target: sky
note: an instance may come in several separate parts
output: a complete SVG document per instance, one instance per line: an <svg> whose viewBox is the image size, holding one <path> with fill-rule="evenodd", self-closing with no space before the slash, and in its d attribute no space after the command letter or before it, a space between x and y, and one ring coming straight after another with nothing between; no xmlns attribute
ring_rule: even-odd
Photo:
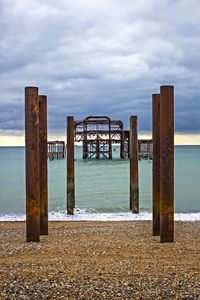
<svg viewBox="0 0 200 300"><path fill-rule="evenodd" d="M40 93L48 96L48 125L49 139L61 138L65 135L66 115L72 115L77 119L82 119L89 115L107 115L113 119L120 119L124 122L124 126L128 128L130 115L137 115L140 136L150 136L152 123L152 102L151 98L153 93L159 93L160 85L170 84L175 86L175 130L177 143L200 144L200 4L200 0L133 0L75 0L71 1L65 0L0 0L0 130L0 145L24 145L24 87L29 86L38 86Z"/></svg>

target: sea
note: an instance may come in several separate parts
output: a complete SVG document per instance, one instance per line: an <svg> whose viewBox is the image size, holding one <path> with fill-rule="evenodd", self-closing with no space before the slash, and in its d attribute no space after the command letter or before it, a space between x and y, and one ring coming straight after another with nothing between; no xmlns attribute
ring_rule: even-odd
<svg viewBox="0 0 200 300"><path fill-rule="evenodd" d="M129 210L129 159L119 159L119 146L113 146L113 160L103 159L94 159L82 160L82 147L76 145L75 150L75 200L76 206L74 215L70 216L66 214L66 159L55 159L52 161L48 161L48 176L49 220L94 220L98 221L147 220L152 220L152 160L139 160L139 196L140 210L139 214L133 214ZM175 146L175 220L188 221L193 221L200 220L200 146ZM25 220L25 147L0 147L0 221L18 221Z"/></svg>

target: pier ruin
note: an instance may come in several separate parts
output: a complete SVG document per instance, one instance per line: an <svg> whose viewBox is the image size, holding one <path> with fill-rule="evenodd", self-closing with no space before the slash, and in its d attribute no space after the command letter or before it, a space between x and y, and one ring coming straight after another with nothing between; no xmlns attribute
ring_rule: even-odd
<svg viewBox="0 0 200 300"><path fill-rule="evenodd" d="M129 142L130 134L130 130L125 130L122 120L113 120L107 116L89 116L84 119L80 121L74 120L74 141L79 143L81 142L83 146L83 159L87 159L94 158L98 159L102 158L113 159L113 145L120 145L120 158L130 158L130 140ZM148 140L138 140L138 159L152 159L152 154L153 150L152 139Z"/></svg>

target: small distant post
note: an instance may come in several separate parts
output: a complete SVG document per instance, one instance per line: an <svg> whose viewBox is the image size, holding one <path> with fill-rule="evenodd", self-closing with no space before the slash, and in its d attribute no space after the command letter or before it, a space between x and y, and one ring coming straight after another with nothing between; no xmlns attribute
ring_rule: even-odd
<svg viewBox="0 0 200 300"><path fill-rule="evenodd" d="M83 126L83 159L87 159L88 157L88 148L87 133L87 125L84 121Z"/></svg>
<svg viewBox="0 0 200 300"><path fill-rule="evenodd" d="M63 159L65 156L65 142L63 142L63 149L62 147L63 155Z"/></svg>
<svg viewBox="0 0 200 300"><path fill-rule="evenodd" d="M153 191L152 195L153 197L152 201L153 211L153 235L156 236L160 235L160 94L153 94L152 97L152 115L153 147L153 157L152 178L152 183Z"/></svg>
<svg viewBox="0 0 200 300"><path fill-rule="evenodd" d="M130 168L130 211L131 209L133 213L139 213L139 194L138 175L138 142L137 123L137 116L131 116L130 119Z"/></svg>
<svg viewBox="0 0 200 300"><path fill-rule="evenodd" d="M96 159L99 159L100 157L100 147L99 136L97 136L96 143Z"/></svg>
<svg viewBox="0 0 200 300"><path fill-rule="evenodd" d="M39 173L39 111L38 88L36 87L26 87L25 90L25 135L26 157L26 242L40 242L40 196Z"/></svg>
<svg viewBox="0 0 200 300"><path fill-rule="evenodd" d="M48 235L48 170L47 161L48 163L47 134L47 96L45 95L39 95L39 148L40 172L39 176L40 186L40 235Z"/></svg>
<svg viewBox="0 0 200 300"><path fill-rule="evenodd" d="M125 158L124 153L124 131L122 127L122 131L120 135L120 140L121 138L120 143L120 158L123 159Z"/></svg>
<svg viewBox="0 0 200 300"><path fill-rule="evenodd" d="M160 210L160 242L174 242L174 87L169 85L170 86L161 86L160 89Z"/></svg>
<svg viewBox="0 0 200 300"><path fill-rule="evenodd" d="M109 118L109 133L108 148L108 152L109 150L108 157L110 159L112 159L112 146L111 131L111 122Z"/></svg>
<svg viewBox="0 0 200 300"><path fill-rule="evenodd" d="M67 213L70 214L74 215L75 199L75 191L74 172L74 120L73 116L68 116L67 119Z"/></svg>
<svg viewBox="0 0 200 300"><path fill-rule="evenodd" d="M84 136L83 143L83 159L87 159L88 157L88 144L86 139Z"/></svg>

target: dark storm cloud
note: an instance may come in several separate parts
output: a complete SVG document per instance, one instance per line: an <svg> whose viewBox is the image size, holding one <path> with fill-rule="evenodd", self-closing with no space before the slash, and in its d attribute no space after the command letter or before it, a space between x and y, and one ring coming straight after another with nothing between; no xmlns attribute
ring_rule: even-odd
<svg viewBox="0 0 200 300"><path fill-rule="evenodd" d="M40 86L40 94L48 94L48 116L50 132L59 132L64 133L66 115L74 115L78 120L88 115L108 115L116 119L122 119L127 127L130 114L137 114L139 118L139 128L142 132L151 130L151 94L159 91L159 85L164 84L175 84L175 123L177 132L200 132L199 112L200 108L200 56L199 52L200 44L200 2L196 0L162 1L153 0L123 1L96 0L70 1L59 0L55 1L23 0L1 0L1 53L0 64L1 68L0 87L0 129L9 130L22 130L24 125L24 86Z"/></svg>

